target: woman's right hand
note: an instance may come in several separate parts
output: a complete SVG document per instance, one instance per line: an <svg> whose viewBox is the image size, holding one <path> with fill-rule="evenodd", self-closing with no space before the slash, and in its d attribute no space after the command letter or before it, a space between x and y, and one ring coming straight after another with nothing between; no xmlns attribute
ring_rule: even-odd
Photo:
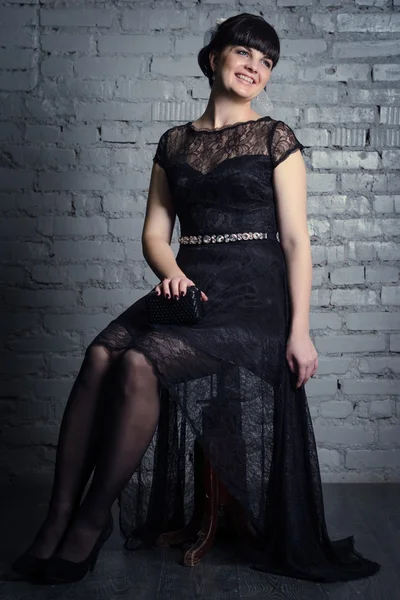
<svg viewBox="0 0 400 600"><path fill-rule="evenodd" d="M161 283L154 288L159 296L162 292L165 297L179 299L180 296L184 296L186 293L187 287L195 284L193 281L186 277L182 276L178 276L170 278L164 278ZM202 301L208 301L208 298L205 293L200 291Z"/></svg>

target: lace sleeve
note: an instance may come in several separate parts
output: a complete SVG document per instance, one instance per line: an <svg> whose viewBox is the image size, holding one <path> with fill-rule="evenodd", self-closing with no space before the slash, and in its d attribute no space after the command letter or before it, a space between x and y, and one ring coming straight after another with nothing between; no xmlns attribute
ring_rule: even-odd
<svg viewBox="0 0 400 600"><path fill-rule="evenodd" d="M161 167L165 169L166 164L167 152L167 143L168 131L165 131L161 136L159 140L155 154L152 161L158 163Z"/></svg>
<svg viewBox="0 0 400 600"><path fill-rule="evenodd" d="M274 168L289 156L293 152L298 149L302 151L305 147L297 138L294 132L287 124L282 121L278 121L274 128L272 136L270 152L272 164L273 169Z"/></svg>

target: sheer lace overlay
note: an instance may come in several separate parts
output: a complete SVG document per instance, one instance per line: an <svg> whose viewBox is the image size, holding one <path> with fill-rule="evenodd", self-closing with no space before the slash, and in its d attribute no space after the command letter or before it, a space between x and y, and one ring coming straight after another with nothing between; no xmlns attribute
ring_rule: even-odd
<svg viewBox="0 0 400 600"><path fill-rule="evenodd" d="M95 337L91 345L102 345L111 351L132 348L144 354L160 384L160 416L155 434L137 469L119 496L121 529L128 550L152 543L161 532L179 528L189 521L194 509L194 441L198 441L224 484L245 510L258 536L258 544L252 547L240 544L238 549L254 569L317 581L351 580L370 575L380 569L378 564L361 556L354 548L354 537L331 542L326 529L320 474L315 441L304 385L296 391L285 355L291 317L285 258L280 244L275 238L203 245L180 245L176 260L179 267L210 298L205 304L205 317L193 326L147 325L144 296L128 308ZM214 130L197 129L190 123L169 128L160 138L154 158L166 173L182 235L255 231L277 232L276 210L272 182L273 169L295 151L305 149L285 122L263 117L257 120L227 126Z"/></svg>

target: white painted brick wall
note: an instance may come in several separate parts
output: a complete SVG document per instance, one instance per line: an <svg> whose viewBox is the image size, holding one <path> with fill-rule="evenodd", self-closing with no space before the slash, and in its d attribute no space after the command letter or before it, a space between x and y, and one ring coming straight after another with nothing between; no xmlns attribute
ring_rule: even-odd
<svg viewBox="0 0 400 600"><path fill-rule="evenodd" d="M197 66L196 54L203 42L203 31L220 18L246 10L231 0L211 0L200 6L187 1L155 7L114 2L90 7L82 0L60 7L53 1L5 0L0 11L0 227L1 335L0 368L3 380L1 394L0 477L8 479L52 472L60 418L87 345L108 322L158 282L144 260L140 241L153 155L160 135L172 125L196 119L204 111L209 93L208 83ZM314 266L310 326L319 356L319 371L306 387L315 428L323 481L398 481L400 477L400 287L399 279L400 135L399 1L343 3L339 0L278 0L278 10L267 15L282 40L282 56L267 88L274 107L270 116L288 121L307 148L308 214ZM177 252L178 223L172 245Z"/></svg>

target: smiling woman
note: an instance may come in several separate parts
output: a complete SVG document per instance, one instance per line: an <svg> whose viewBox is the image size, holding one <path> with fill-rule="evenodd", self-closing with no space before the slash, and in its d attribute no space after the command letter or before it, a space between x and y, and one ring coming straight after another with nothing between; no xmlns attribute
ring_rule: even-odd
<svg viewBox="0 0 400 600"><path fill-rule="evenodd" d="M265 55L276 65L279 54L279 43L275 30L260 17L246 14L225 20L199 58L207 76L216 73L208 106L199 126L191 122L168 128L160 137L154 157L142 237L145 260L161 280L156 289L175 302L193 284L201 290L206 315L193 325L153 324L147 321L145 294L112 321L89 343L62 420L49 515L31 548L15 565L19 572L44 575L49 583L79 580L96 561L100 548L111 531L110 509L118 495L121 529L127 550L153 544L161 533L185 526L193 515L195 494L193 447L197 441L222 483L244 511L255 534L254 545L237 544L236 548L253 568L280 575L325 582L356 579L377 573L380 565L356 552L353 537L331 541L326 527L317 450L304 385L317 369L317 354L309 336L308 319L312 263L307 225L304 147L288 123L250 112L249 103L264 87L272 72ZM181 226L180 248L175 258L170 245L176 216ZM81 503L81 497L93 469L93 479ZM236 73L248 74L254 84L239 79ZM243 46L253 52L235 52Z"/></svg>

